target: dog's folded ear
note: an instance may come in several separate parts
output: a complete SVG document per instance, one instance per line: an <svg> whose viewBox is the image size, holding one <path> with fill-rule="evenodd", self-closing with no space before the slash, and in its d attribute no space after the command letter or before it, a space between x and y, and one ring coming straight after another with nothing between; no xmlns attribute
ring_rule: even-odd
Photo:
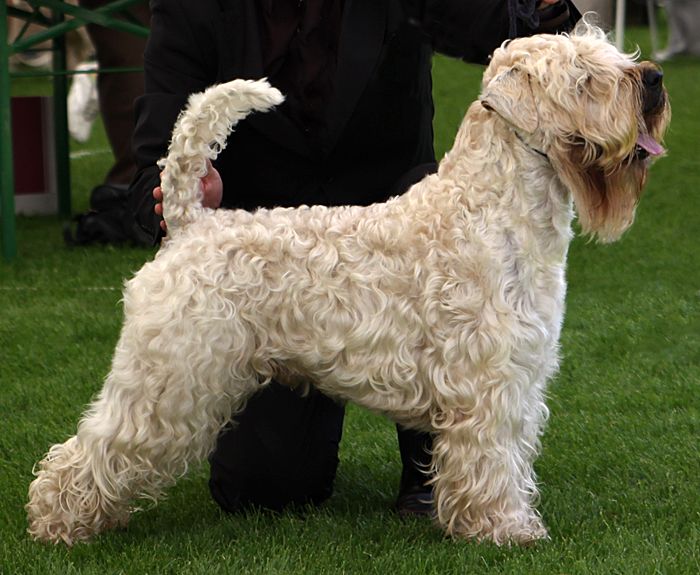
<svg viewBox="0 0 700 575"><path fill-rule="evenodd" d="M501 72L492 78L484 88L479 100L485 108L493 111L515 127L529 134L534 133L538 125L538 113L529 75L522 69L515 67Z"/></svg>

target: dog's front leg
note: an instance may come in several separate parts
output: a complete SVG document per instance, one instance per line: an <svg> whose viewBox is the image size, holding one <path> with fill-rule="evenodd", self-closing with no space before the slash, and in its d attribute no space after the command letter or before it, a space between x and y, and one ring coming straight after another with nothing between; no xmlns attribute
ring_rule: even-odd
<svg viewBox="0 0 700 575"><path fill-rule="evenodd" d="M537 496L532 465L534 446L537 442L535 426L501 412L486 409L483 402L479 409L468 414L461 411L443 416L433 446L434 495L438 521L448 535L454 536L490 540L498 544L511 543L525 543L546 537L547 533L539 515L532 505Z"/></svg>

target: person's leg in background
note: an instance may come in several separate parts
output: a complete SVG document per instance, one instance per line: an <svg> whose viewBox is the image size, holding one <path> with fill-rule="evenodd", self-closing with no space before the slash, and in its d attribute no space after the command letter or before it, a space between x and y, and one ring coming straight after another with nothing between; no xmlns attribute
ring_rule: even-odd
<svg viewBox="0 0 700 575"><path fill-rule="evenodd" d="M100 109L106 132L114 157L114 163L104 178L104 183L117 187L127 187L135 173L135 163L132 153L131 140L135 122L134 113L134 100L144 93L143 72L128 72L126 73L99 73L97 78ZM97 25L91 24L86 27L95 49L97 61L100 69L105 69L118 67L141 68L147 38ZM139 23L148 26L150 21L150 12L147 1L130 6L129 11ZM93 9L109 3L105 0L80 0L80 5L88 9Z"/></svg>
<svg viewBox="0 0 700 575"><path fill-rule="evenodd" d="M693 56L700 56L700 33L697 32L700 25L700 0L666 0L663 4L666 11L668 26L668 43L665 49L653 55L654 59L660 62L666 61L678 56L686 55Z"/></svg>
<svg viewBox="0 0 700 575"><path fill-rule="evenodd" d="M249 401L244 411L235 418L235 424L225 429L219 436L216 447L210 458L211 471L209 484L212 497L225 512L236 512L251 506L261 507L278 511L290 505L320 504L332 494L338 462L338 450L342 434L344 406L314 390L305 395L273 382Z"/></svg>
<svg viewBox="0 0 700 575"><path fill-rule="evenodd" d="M426 484L430 478L429 472L431 463L432 436L430 434L407 429L397 424L397 435L402 464L402 471L398 496L396 502L396 510L401 516L418 515L433 515L432 496L432 488Z"/></svg>
<svg viewBox="0 0 700 575"><path fill-rule="evenodd" d="M331 496L338 465L338 453L344 418L344 406L312 389L306 397L274 382L250 400L244 411L235 418L235 424L222 431L210 459L210 475L209 486L213 499L225 512L238 512L251 507L258 507L279 511L291 505L318 505ZM425 473L431 462L431 435L397 427L401 459L403 467L396 509L400 515L432 515L432 489L425 484L429 477Z"/></svg>

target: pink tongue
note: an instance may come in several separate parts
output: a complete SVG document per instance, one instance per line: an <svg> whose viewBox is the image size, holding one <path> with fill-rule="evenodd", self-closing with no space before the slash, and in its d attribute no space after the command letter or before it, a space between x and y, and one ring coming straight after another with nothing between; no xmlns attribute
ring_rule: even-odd
<svg viewBox="0 0 700 575"><path fill-rule="evenodd" d="M641 134L638 136L637 145L639 146L651 155L656 156L663 154L665 151L663 147L653 138L648 134Z"/></svg>

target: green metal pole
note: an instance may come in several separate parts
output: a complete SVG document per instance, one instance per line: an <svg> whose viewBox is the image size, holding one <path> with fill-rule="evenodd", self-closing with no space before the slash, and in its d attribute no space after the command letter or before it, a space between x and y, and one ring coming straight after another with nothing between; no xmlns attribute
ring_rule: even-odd
<svg viewBox="0 0 700 575"><path fill-rule="evenodd" d="M58 20L59 24L53 24L45 30L33 33L29 36L15 42L15 52L21 52L46 40L51 40L60 35L64 35L68 32L76 29L88 23L92 23L143 37L147 37L150 30L146 27L117 19L110 14L115 11L113 5L109 4L103 8L89 11L75 9L76 18L66 21ZM63 12L67 12L70 5L66 4ZM58 2L59 7L64 2Z"/></svg>
<svg viewBox="0 0 700 575"><path fill-rule="evenodd" d="M12 148L11 101L9 68L10 50L7 23L7 3L3 1L0 5L0 207L2 246L2 253L5 260L12 261L17 255L16 241L13 164Z"/></svg>
<svg viewBox="0 0 700 575"><path fill-rule="evenodd" d="M59 216L63 219L69 219L72 213L71 202L71 180L70 175L68 123L67 110L68 77L62 74L53 76L53 96L54 136L56 167L56 181L58 196L58 206ZM53 39L53 70L66 70L65 36L59 35ZM53 13L53 23L60 24L64 19L64 13L56 9Z"/></svg>

